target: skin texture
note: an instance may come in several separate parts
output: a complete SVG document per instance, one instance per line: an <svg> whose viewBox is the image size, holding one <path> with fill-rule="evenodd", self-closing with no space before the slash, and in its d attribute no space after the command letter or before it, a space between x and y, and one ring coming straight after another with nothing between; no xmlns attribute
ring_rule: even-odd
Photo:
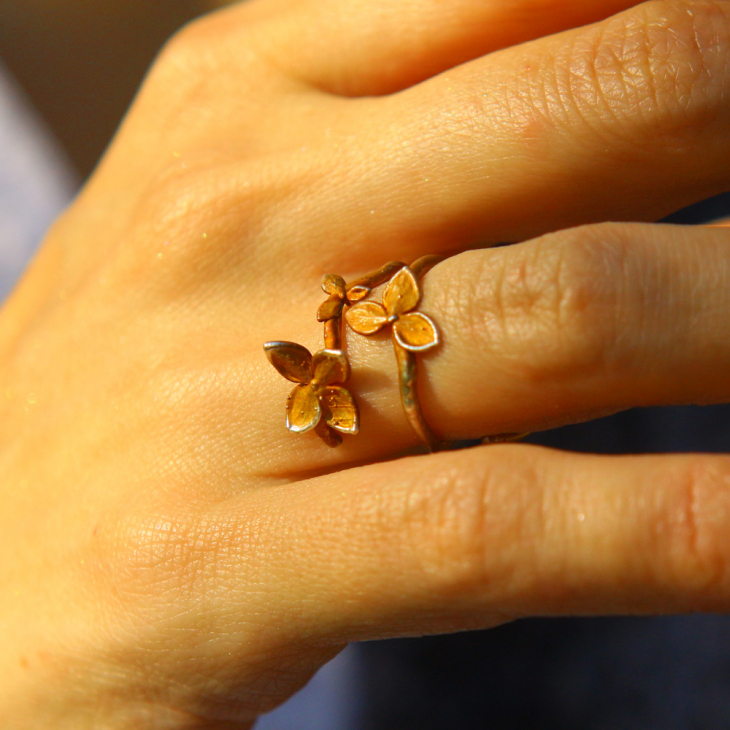
<svg viewBox="0 0 730 730"><path fill-rule="evenodd" d="M359 435L330 450L312 434L293 435L283 427L288 383L267 363L261 347L267 340L292 340L318 350L322 273L338 273L351 280L391 259L411 260L425 253L455 254L426 275L420 310L437 322L444 343L423 358L423 405L430 422L449 438L545 428L639 405L728 401L730 230L600 221L649 220L730 186L730 3L705 0L648 2L607 17L631 3L381 1L357 3L260 0L221 11L191 25L166 46L104 161L70 210L63 216L0 316L0 489L1 720L3 728L250 728L257 715L282 702L349 641L487 627L524 615L655 613L730 609L730 460L725 456L601 457L569 454L516 444L413 457L416 441L401 411L389 334L346 341L362 417ZM525 242L489 251L485 246L506 240Z"/></svg>

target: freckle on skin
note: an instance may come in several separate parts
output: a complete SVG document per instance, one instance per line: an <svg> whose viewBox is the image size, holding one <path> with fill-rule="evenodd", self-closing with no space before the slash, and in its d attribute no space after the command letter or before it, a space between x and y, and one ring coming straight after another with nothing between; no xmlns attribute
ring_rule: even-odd
<svg viewBox="0 0 730 730"><path fill-rule="evenodd" d="M30 669L29 668L29 663L26 657L22 655L21 654L19 661L19 662L21 669L26 670Z"/></svg>

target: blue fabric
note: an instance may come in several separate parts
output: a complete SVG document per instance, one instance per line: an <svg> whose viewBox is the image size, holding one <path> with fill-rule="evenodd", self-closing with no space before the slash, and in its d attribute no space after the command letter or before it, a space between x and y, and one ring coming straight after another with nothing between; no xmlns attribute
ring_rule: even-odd
<svg viewBox="0 0 730 730"><path fill-rule="evenodd" d="M262 717L255 725L255 730L358 730L363 713L363 700L361 692L359 646L351 645L336 658L320 670L305 688L276 710Z"/></svg>

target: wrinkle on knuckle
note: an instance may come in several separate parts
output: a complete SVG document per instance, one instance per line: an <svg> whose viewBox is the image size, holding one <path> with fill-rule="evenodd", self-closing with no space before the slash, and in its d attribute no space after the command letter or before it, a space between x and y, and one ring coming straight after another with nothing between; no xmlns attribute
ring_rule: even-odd
<svg viewBox="0 0 730 730"><path fill-rule="evenodd" d="M672 488L656 525L654 537L660 565L664 565L661 580L667 581L672 589L680 589L686 595L692 609L726 609L730 584L730 549L727 544L727 530L730 517L730 458L723 456L696 456L689 459L684 467L677 470L669 477Z"/></svg>
<svg viewBox="0 0 730 730"><path fill-rule="evenodd" d="M533 96L542 100L542 114L561 126L572 123L576 117L602 137L607 135L633 142L666 144L668 140L677 141L716 119L720 102L724 97L729 62L730 32L730 13L725 3L712 0L653 0L587 30L553 59L551 73L536 75L532 85L541 90Z"/></svg>
<svg viewBox="0 0 730 730"><path fill-rule="evenodd" d="M476 594L503 594L508 591L514 576L513 566L502 558L517 540L532 528L532 523L526 493L534 479L529 468L509 471L498 467L486 469L482 468L466 469L461 466L442 469L438 475L430 475L428 485L416 484L407 493L402 509L400 530L407 542L407 554L414 566L408 571L421 576L430 594L449 601L472 597Z"/></svg>
<svg viewBox="0 0 730 730"><path fill-rule="evenodd" d="M153 516L129 515L117 525L109 528L105 537L108 566L117 599L135 611L142 610L163 618L176 608L186 613L204 605L210 606L218 595L229 591L233 583L229 576L236 564L242 575L246 562L240 559L255 540L248 524L238 519L221 519L200 514L167 514L160 512Z"/></svg>
<svg viewBox="0 0 730 730"><path fill-rule="evenodd" d="M552 280L555 290L549 302L553 315L562 360L568 365L570 378L579 375L589 376L596 374L604 375L616 365L614 358L621 348L617 347L620 335L618 325L622 304L620 295L626 259L630 254L620 226L600 225L576 229L564 235L556 253L556 262Z"/></svg>
<svg viewBox="0 0 730 730"><path fill-rule="evenodd" d="M218 286L255 255L253 249L266 239L263 233L276 214L286 212L288 199L296 194L299 175L292 174L278 185L274 182L287 174L259 164L235 161L228 164L218 164L203 157L198 160L191 160L185 169L167 166L154 177L141 197L133 216L132 234L122 249L119 274L126 279L182 295L194 294L197 300L204 285Z"/></svg>
<svg viewBox="0 0 730 730"><path fill-rule="evenodd" d="M486 294L486 289L499 271L494 265L489 252L467 252L454 257L454 265L458 267L454 276L450 271L438 278L438 286L427 286L425 307L438 313L438 322L445 336L453 332L460 340L475 342L487 341L489 321L482 314L481 310ZM447 268L451 263L445 262Z"/></svg>
<svg viewBox="0 0 730 730"><path fill-rule="evenodd" d="M484 483L468 483L460 474L441 473L431 484L426 494L420 489L414 489L410 494L404 516L407 526L407 535L413 547L412 552L418 559L418 573L424 576L431 590L448 597L483 585L489 580L486 573L485 538L483 525L488 486Z"/></svg>
<svg viewBox="0 0 730 730"><path fill-rule="evenodd" d="M520 377L532 382L558 381L597 374L619 365L615 358L618 352L619 284L627 252L620 229L601 225L580 228L549 235L502 259L502 270L493 275L489 295L482 298L476 317L489 326L491 342L498 342L500 351Z"/></svg>
<svg viewBox="0 0 730 730"><path fill-rule="evenodd" d="M205 530L194 520L182 520L178 517L160 515L152 519L129 519L114 537L118 545L114 572L117 595L132 603L140 605L140 597L153 604L162 599L167 603L192 607L191 599L198 593L205 570L204 552L209 540Z"/></svg>

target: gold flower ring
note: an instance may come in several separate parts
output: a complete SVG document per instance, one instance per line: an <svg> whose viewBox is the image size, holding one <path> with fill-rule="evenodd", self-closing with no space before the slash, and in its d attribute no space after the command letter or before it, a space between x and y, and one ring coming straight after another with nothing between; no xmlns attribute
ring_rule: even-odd
<svg viewBox="0 0 730 730"><path fill-rule="evenodd" d="M342 434L357 434L359 430L359 413L356 400L345 386L350 374L350 365L342 345L342 319L356 334L368 336L390 326L398 369L400 392L404 412L414 431L431 451L453 447L453 443L439 439L424 419L417 391L417 354L435 348L440 341L437 325L425 314L416 310L421 300L420 279L444 257L429 255L419 259L409 267L400 262L392 262L348 285L341 276L330 274L323 276L322 287L328 298L318 309L317 319L324 324L324 348L312 355L307 348L295 343L279 341L265 343L264 350L270 362L287 379L297 384L288 397L286 411L286 426L291 431L299 434L312 430L329 446L336 447L342 443ZM523 434L502 434L483 438L482 443L493 443L519 439ZM374 288L387 282L381 303L366 300Z"/></svg>

